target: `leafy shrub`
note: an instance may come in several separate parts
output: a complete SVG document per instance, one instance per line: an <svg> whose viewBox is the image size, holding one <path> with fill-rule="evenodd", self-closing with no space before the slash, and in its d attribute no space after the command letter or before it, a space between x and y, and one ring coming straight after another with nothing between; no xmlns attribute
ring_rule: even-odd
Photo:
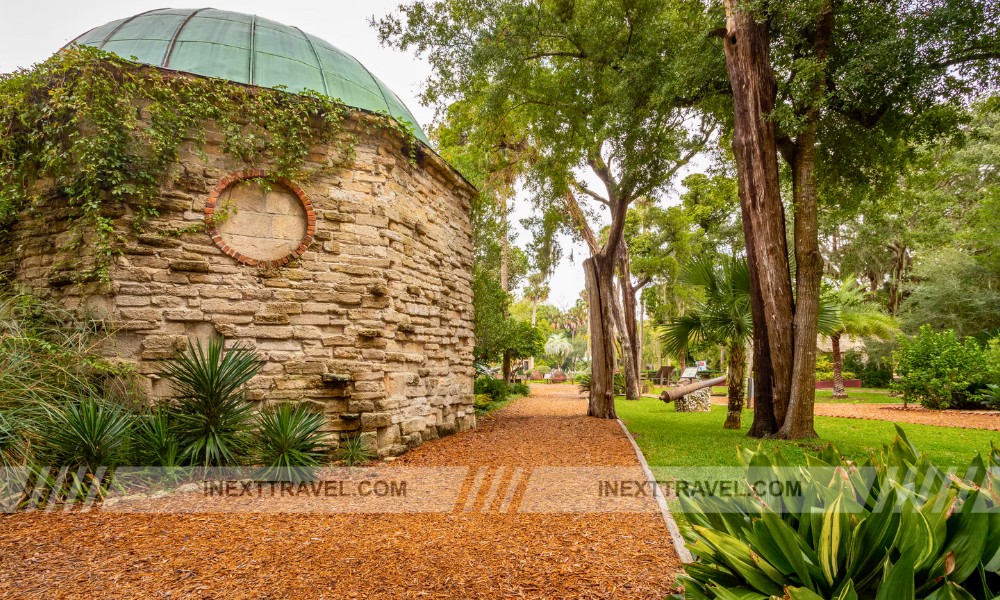
<svg viewBox="0 0 1000 600"><path fill-rule="evenodd" d="M816 381L829 381L834 379L833 363L831 354L827 353L818 353L816 360ZM844 364L842 370L842 375L843 379L856 379L855 373Z"/></svg>
<svg viewBox="0 0 1000 600"><path fill-rule="evenodd" d="M553 369L547 364L543 363L539 363L535 365L534 370L539 372L543 375L550 373Z"/></svg>
<svg viewBox="0 0 1000 600"><path fill-rule="evenodd" d="M983 404L990 408L996 409L1000 408L1000 385L991 383L986 385L986 388L981 393Z"/></svg>
<svg viewBox="0 0 1000 600"><path fill-rule="evenodd" d="M41 459L50 464L73 469L84 467L91 473L96 472L99 467L113 468L127 461L129 457L132 420L132 415L116 404L93 398L85 398L80 401L45 408L46 415L41 438Z"/></svg>
<svg viewBox="0 0 1000 600"><path fill-rule="evenodd" d="M189 463L207 466L219 466L237 463L246 451L247 436L253 417L251 407L245 400L243 387L259 370L262 363L258 354L250 348L235 346L224 352L224 339L216 338L209 342L207 352L203 348L200 341L195 345L190 344L186 352L179 352L166 364L161 372L174 386L180 397L176 413L176 430L181 443L181 458Z"/></svg>
<svg viewBox="0 0 1000 600"><path fill-rule="evenodd" d="M901 338L899 347L894 355L897 365L897 372L902 380L893 386L903 393L905 401L918 401L925 407L935 409L958 408L979 402L975 394L983 384L986 376L986 361L984 353L976 341L971 338L960 341L951 330L936 332L928 325L924 325L913 338Z"/></svg>
<svg viewBox="0 0 1000 600"><path fill-rule="evenodd" d="M508 399L509 393L508 384L501 379L497 379L493 377L480 377L475 380L474 387L474 394L485 394L490 396L494 402L502 402Z"/></svg>
<svg viewBox="0 0 1000 600"><path fill-rule="evenodd" d="M341 443L338 449L337 456L343 465L352 466L368 463L376 457L375 453L371 452L363 442L361 435L345 439Z"/></svg>
<svg viewBox="0 0 1000 600"><path fill-rule="evenodd" d="M877 462L860 466L846 461L831 446L818 456L808 456L809 468L790 468L782 453L742 450L739 455L749 481L788 484L797 481L799 493L778 495L680 496L681 507L691 526L683 532L697 561L685 566L686 575L680 577L687 599L749 599L784 598L792 600L900 600L991 599L1000 591L1000 522L995 492L1000 486L996 448L991 458L992 470L979 455L970 463L965 480L954 480L920 454L897 427L898 435ZM757 485L753 490L774 488Z"/></svg>
<svg viewBox="0 0 1000 600"><path fill-rule="evenodd" d="M493 403L492 397L487 394L474 394L474 407L476 411L485 411L489 409Z"/></svg>
<svg viewBox="0 0 1000 600"><path fill-rule="evenodd" d="M265 478L281 481L297 481L312 477L313 467L320 466L325 455L329 449L328 442L330 433L321 431L325 421L323 414L309 409L307 406L284 403L272 409L261 412L257 419L258 427L253 436L255 455L267 468L263 474Z"/></svg>
<svg viewBox="0 0 1000 600"><path fill-rule="evenodd" d="M886 388L891 385L893 376L893 368L891 362L870 358L865 360L860 352L852 351L844 354L844 369L854 373L860 378L864 387L873 388Z"/></svg>
<svg viewBox="0 0 1000 600"><path fill-rule="evenodd" d="M530 390L529 386L525 383L516 383L508 385L508 392L509 396L521 397L530 395Z"/></svg>

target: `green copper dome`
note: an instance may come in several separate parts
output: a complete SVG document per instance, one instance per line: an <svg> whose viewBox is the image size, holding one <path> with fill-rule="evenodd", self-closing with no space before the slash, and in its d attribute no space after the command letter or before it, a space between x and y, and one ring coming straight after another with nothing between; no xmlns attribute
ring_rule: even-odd
<svg viewBox="0 0 1000 600"><path fill-rule="evenodd" d="M260 17L239 13L206 8L202 9L157 9L105 24L88 31L71 42L94 47L153 66L265 87L283 86L291 92L314 91L339 99L349 106L370 111L387 113L402 122L408 123L416 136L427 144L427 139L402 101L355 58L318 38L291 27Z"/></svg>

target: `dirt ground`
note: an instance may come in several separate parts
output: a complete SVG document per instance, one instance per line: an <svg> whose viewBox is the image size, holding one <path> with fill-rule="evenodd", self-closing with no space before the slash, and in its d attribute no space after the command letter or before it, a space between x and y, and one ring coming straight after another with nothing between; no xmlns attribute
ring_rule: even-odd
<svg viewBox="0 0 1000 600"><path fill-rule="evenodd" d="M119 513L110 508L86 513L37 512L0 516L0 597L133 597L500 598L662 598L672 590L679 564L662 520L652 503L645 512L526 513L518 510L526 490L512 479L520 466L525 482L538 467L637 467L636 457L616 422L586 418L586 401L578 397L574 386L534 386L534 394L481 421L479 429L427 443L385 468L470 466L454 509L443 513L369 514L314 514L289 512L255 513L255 505L242 505L240 512L182 514L184 499L163 501L158 508L175 512L151 514ZM477 484L473 475L481 472L497 480L500 489L516 490L509 504Z"/></svg>

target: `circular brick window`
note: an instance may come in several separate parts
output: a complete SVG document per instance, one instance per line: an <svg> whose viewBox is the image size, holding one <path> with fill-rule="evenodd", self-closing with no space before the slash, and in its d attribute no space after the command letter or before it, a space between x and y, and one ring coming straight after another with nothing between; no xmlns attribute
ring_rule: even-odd
<svg viewBox="0 0 1000 600"><path fill-rule="evenodd" d="M315 235L315 216L311 202L297 185L283 178L269 178L264 171L250 170L233 174L221 180L206 201L205 216L213 241L226 254L245 264L256 266L274 267L283 265L304 253Z"/></svg>

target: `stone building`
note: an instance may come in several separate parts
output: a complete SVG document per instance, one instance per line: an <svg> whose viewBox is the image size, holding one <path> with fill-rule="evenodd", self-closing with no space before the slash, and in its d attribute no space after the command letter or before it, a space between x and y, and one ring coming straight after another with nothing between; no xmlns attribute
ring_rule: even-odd
<svg viewBox="0 0 1000 600"><path fill-rule="evenodd" d="M300 180L259 183L268 170L251 168L219 150L221 134L206 123L202 148L185 147L161 191L159 214L127 246L110 268L110 283L79 285L66 271L65 240L67 225L60 217L58 197L48 202L52 209L23 215L0 247L3 268L36 293L104 316L121 328L115 354L135 364L152 398L171 396L169 383L155 376L161 361L189 342L217 335L256 348L267 363L251 384L250 398L260 402L293 401L316 403L326 413L330 427L346 436L358 435L381 455L397 454L428 439L474 427L470 202L476 190L428 147L423 132L413 127L418 142L416 161L404 153L402 135L390 129L365 126L375 112L389 114L404 124L416 122L401 101L353 57L298 29L253 16L215 10L154 10L93 29L74 40L159 68L265 87L286 86L288 91L314 90L340 99L353 109L344 127L356 137L351 166ZM196 228L224 207L230 212L217 228ZM315 147L307 160L321 164L335 148Z"/></svg>

